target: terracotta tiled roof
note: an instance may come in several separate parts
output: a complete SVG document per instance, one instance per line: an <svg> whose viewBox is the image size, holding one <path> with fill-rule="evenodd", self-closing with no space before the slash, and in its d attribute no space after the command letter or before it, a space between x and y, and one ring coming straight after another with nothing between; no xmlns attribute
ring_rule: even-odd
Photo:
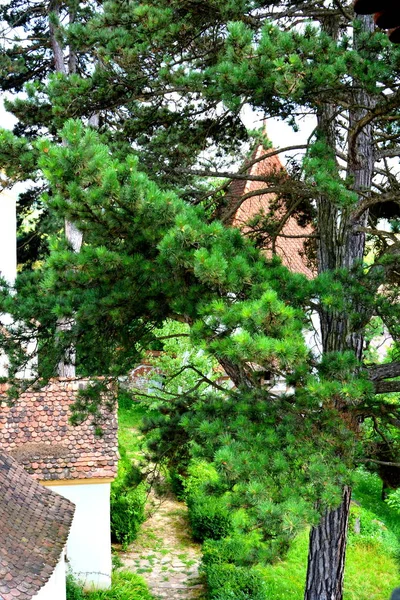
<svg viewBox="0 0 400 600"><path fill-rule="evenodd" d="M304 253L304 245L305 237L279 237L276 245L277 253L281 258L284 264L292 271L304 274L309 278L313 278L314 274L308 263ZM261 212L268 213L272 202L275 198L275 194L265 193L260 195L256 195L246 199L237 210L231 220L232 225L246 230L246 225L251 218ZM248 174L253 176L279 174L284 170L278 154L256 162L248 168ZM267 186L264 181L236 180L230 186L229 195L233 205L242 196ZM284 226L281 233L290 236L306 236L313 232L311 226L301 227L294 217L290 217ZM266 152L260 144L252 154L251 161L259 159Z"/></svg>
<svg viewBox="0 0 400 600"><path fill-rule="evenodd" d="M0 450L6 452L15 458L35 478L41 480L65 480L91 478L104 478L115 477L118 457L116 410L111 413L103 409L102 436L96 435L95 430L89 419L77 426L69 425L70 408L76 399L78 388L88 384L82 381L65 379L53 381L41 390L27 391L10 407L5 404L0 405Z"/></svg>
<svg viewBox="0 0 400 600"><path fill-rule="evenodd" d="M31 600L50 578L59 560L67 539L74 512L74 506L70 501L42 486L26 473L23 468L12 458L4 454L0 454L0 600Z"/></svg>

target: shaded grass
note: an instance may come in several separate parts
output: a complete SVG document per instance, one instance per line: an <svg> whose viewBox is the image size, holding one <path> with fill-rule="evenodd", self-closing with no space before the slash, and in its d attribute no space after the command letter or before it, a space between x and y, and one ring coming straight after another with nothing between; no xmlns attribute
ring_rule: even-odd
<svg viewBox="0 0 400 600"><path fill-rule="evenodd" d="M393 589L400 584L400 576L397 562L394 558L382 552L382 546L378 542L367 544L363 541L362 543L355 543L350 545L347 552L344 587L344 600L388 600ZM265 577L267 588L267 597L272 600L303 600L308 548L308 531L303 531L296 539L285 560L273 565L262 568L262 572Z"/></svg>
<svg viewBox="0 0 400 600"><path fill-rule="evenodd" d="M374 513L376 517L384 522L386 527L392 531L400 540L400 515L394 509L390 508L388 504L381 500L382 483L378 476L367 472L363 469L359 469L356 474L356 480L353 491L353 497L355 501L359 502L362 507L367 509Z"/></svg>

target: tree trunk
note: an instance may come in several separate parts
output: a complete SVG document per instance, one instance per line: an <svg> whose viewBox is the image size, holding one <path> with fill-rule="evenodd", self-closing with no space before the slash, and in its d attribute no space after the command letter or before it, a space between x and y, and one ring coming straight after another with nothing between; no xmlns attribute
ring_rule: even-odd
<svg viewBox="0 0 400 600"><path fill-rule="evenodd" d="M60 4L59 0L53 0L49 7L51 15L49 21L49 29L54 59L55 71L58 73L67 74L67 70L65 64L63 49L58 38L57 23L59 16L60 8ZM58 362L57 372L58 376L64 378L74 378L76 374L75 368L76 356L75 348L72 346L67 348L62 359ZM75 224L65 219L65 235L71 246L75 252L79 252L82 244L83 236ZM58 331L64 331L71 330L73 323L70 319L60 319L58 325ZM73 48L71 46L68 64L70 74L76 70L76 56ZM75 15L72 11L69 19L73 22Z"/></svg>
<svg viewBox="0 0 400 600"><path fill-rule="evenodd" d="M328 511L322 518L318 527L312 528L310 535L306 591L304 596L308 600L337 600L342 598L342 593L345 559L346 543L351 492L350 488L344 487L342 503L337 509Z"/></svg>
<svg viewBox="0 0 400 600"><path fill-rule="evenodd" d="M343 600L343 582L347 533L351 494L350 487L344 487L342 501L338 508L326 512L319 525L311 529L305 595L305 600ZM319 273L337 269L346 269L350 271L363 260L365 248L365 233L360 233L359 227L366 225L368 215L365 211L356 221L351 219L351 210L336 206L326 198L319 198L318 204L319 244L317 257ZM349 115L350 125L349 142L348 175L354 180L353 189L357 192L370 190L373 175L374 159L372 127L367 125L353 141L352 132L355 126L365 115L372 106L372 101L365 92L359 92L356 86L353 100L354 106ZM328 311L321 308L320 313L323 353L340 352L351 350L361 361L363 349L363 331L354 331L347 313L334 310ZM325 138L332 148L336 148L334 113L334 107L326 106L319 116L319 127ZM373 27L372 17L360 17L363 31L372 31ZM355 430L359 426L355 420L351 425ZM336 34L330 23L331 28L330 35ZM348 417L345 424L349 426ZM353 306L354 311L359 307Z"/></svg>

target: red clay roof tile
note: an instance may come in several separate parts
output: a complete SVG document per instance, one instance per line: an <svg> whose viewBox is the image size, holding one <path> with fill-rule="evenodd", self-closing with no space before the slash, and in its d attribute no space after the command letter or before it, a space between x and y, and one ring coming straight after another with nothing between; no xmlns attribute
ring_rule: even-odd
<svg viewBox="0 0 400 600"><path fill-rule="evenodd" d="M284 265L294 272L301 273L310 279L315 275L305 256L304 243L306 236L312 233L312 226L301 227L294 217L289 217L281 233L288 236L301 236L299 237L279 237L276 245L277 253L281 258ZM275 198L275 194L265 193L247 198L236 211L231 220L231 224L245 231L249 220L260 212L268 213L272 203ZM247 172L248 175L270 175L282 173L284 168L277 154L251 164ZM234 206L240 197L250 192L255 192L259 189L266 187L266 183L262 181L244 180L234 180L230 186L229 190L230 204ZM259 159L266 151L260 144L254 151L249 162ZM266 253L270 255L270 248L265 248Z"/></svg>
<svg viewBox="0 0 400 600"><path fill-rule="evenodd" d="M109 412L103 409L102 436L96 435L94 426L87 420L81 424L74 426L69 423L70 407L76 400L77 391L82 385L82 381L65 379L52 381L41 390L26 390L11 407L3 403L0 412L0 450L11 454L36 480L55 480L83 478L106 478L115 477L117 468L118 452L116 410Z"/></svg>
<svg viewBox="0 0 400 600"><path fill-rule="evenodd" d="M1 535L0 554L0 600L30 600L49 580L57 564L66 543L75 508L73 503L39 484L11 457L0 453L0 531Z"/></svg>

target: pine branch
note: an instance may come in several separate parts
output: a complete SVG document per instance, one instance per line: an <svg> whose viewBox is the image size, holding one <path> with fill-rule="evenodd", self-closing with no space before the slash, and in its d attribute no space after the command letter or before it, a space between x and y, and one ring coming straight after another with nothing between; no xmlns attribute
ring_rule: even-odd
<svg viewBox="0 0 400 600"><path fill-rule="evenodd" d="M400 392L400 381L379 381L375 383L375 393L378 394L383 394L396 392Z"/></svg>
<svg viewBox="0 0 400 600"><path fill-rule="evenodd" d="M400 361L394 361L394 362L371 366L368 370L369 379L372 381L380 381L384 379L392 378L400 376Z"/></svg>

